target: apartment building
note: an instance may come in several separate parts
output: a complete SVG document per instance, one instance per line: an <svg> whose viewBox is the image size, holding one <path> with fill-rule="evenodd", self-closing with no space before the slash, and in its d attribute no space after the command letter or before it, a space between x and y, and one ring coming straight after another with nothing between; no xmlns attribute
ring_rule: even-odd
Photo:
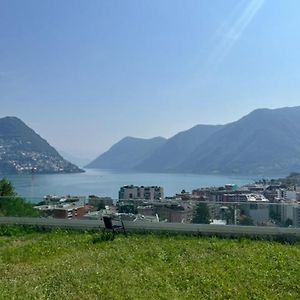
<svg viewBox="0 0 300 300"><path fill-rule="evenodd" d="M163 199L164 199L164 192L163 187L155 186L146 186L148 187L143 186L139 186L127 185L129 186L124 186L120 188L119 193L119 200L129 200L140 199L150 201L159 201Z"/></svg>

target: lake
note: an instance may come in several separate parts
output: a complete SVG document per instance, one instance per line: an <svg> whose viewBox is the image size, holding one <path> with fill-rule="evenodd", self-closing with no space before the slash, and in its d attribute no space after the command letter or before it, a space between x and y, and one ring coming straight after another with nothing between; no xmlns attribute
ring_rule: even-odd
<svg viewBox="0 0 300 300"><path fill-rule="evenodd" d="M62 196L63 195L76 195L87 196L92 194L100 196L108 196L117 199L119 188L124 185L156 185L164 187L165 196L171 196L177 193L180 193L182 189L189 191L196 188L210 186L221 186L228 183L233 183L238 185L242 185L253 182L257 177L214 175L185 174L147 173L125 172L106 170L86 170L86 173L72 174L22 175L15 175L7 176L8 179L11 180L19 195L37 203L43 196L49 194Z"/></svg>

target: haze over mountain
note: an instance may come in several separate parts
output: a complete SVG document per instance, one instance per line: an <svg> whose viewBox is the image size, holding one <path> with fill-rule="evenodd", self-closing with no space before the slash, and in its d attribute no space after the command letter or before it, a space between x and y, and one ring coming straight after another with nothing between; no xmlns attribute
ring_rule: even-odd
<svg viewBox="0 0 300 300"><path fill-rule="evenodd" d="M98 168L111 169L128 170L133 169L152 154L155 150L162 146L166 141L166 139L161 137L157 137L150 139L146 139L130 137L126 137L114 145L106 152L101 155L85 167L90 168Z"/></svg>
<svg viewBox="0 0 300 300"><path fill-rule="evenodd" d="M83 171L71 163L63 159L53 147L49 145L47 141L42 138L37 134L23 122L19 119L15 117L6 117L0 119L0 174L30 173L34 171L36 173L74 173Z"/></svg>
<svg viewBox="0 0 300 300"><path fill-rule="evenodd" d="M203 142L210 136L222 128L222 125L197 125L192 128L188 130L179 133L169 139L159 148L135 168L138 170L152 172L159 171L161 172L166 171L174 171L174 168L180 163L187 159L192 152Z"/></svg>
<svg viewBox="0 0 300 300"><path fill-rule="evenodd" d="M247 174L281 174L300 170L300 107L291 107L276 109L258 109L237 121L223 126L199 125L180 133L165 141L158 147L149 147L153 140L148 140L143 146L143 156L137 154L138 148L135 139L127 138L118 143L107 152L101 156L101 163L99 167L122 169L133 169L141 171L162 172L172 171L179 172L204 173Z"/></svg>
<svg viewBox="0 0 300 300"><path fill-rule="evenodd" d="M269 109L259 109L254 111L248 115L233 123L227 125L219 131L214 134L203 143L181 164L177 166L176 171L211 173L263 174L267 174L287 172L300 170L300 107L291 107L293 108Z"/></svg>
<svg viewBox="0 0 300 300"><path fill-rule="evenodd" d="M81 157L80 155L76 156L66 151L59 149L57 149L58 153L65 159L70 162L80 167L83 167L89 163L90 163L91 159L92 158Z"/></svg>

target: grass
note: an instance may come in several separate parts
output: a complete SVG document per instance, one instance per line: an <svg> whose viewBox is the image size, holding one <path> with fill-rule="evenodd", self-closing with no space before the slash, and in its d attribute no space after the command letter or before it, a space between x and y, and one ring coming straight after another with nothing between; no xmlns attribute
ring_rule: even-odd
<svg viewBox="0 0 300 300"><path fill-rule="evenodd" d="M248 239L236 240L178 235L132 234L127 238L119 234L115 239L90 232L68 232L64 231L48 232L34 232L34 230L15 230L0 231L0 299L260 299L300 299L300 244L289 245L276 242L247 240Z"/></svg>

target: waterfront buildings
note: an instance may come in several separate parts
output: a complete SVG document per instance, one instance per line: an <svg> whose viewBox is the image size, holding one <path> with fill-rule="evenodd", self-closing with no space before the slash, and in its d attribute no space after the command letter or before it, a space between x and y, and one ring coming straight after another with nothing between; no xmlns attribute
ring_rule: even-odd
<svg viewBox="0 0 300 300"><path fill-rule="evenodd" d="M208 187L196 189L191 192L184 190L174 196L168 197L164 197L164 191L162 187L156 186L140 186L130 185L121 187L119 191L119 200L116 202L112 199L108 197L99 197L91 194L89 197L71 196L60 197L54 196L48 196L44 198L44 204L37 207L46 216L57 218L78 218L101 219L103 215L121 215L123 219L131 221L137 220L161 222L192 223L195 212L195 209L198 203L205 203L206 210L209 215L209 220L215 224L273 226L287 226L300 227L300 207L299 198L300 190L298 187L292 188L285 187L279 184L253 184L240 187L233 184L228 184L221 187Z"/></svg>

